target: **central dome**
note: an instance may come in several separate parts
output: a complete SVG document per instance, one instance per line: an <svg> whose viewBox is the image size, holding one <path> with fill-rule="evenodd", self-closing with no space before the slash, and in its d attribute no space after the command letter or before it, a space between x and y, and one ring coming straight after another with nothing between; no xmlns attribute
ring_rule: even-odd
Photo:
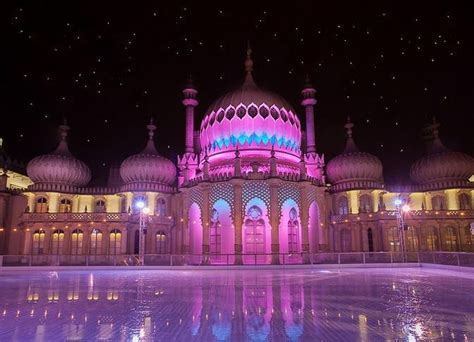
<svg viewBox="0 0 474 342"><path fill-rule="evenodd" d="M252 76L252 63L249 50L245 64L247 73L245 81L242 86L224 95L218 99L209 107L201 124L200 131L201 148L209 157L212 162L212 155L232 153L238 148L242 152L241 156L258 156L258 151L268 151L268 156L273 147L281 159L285 159L285 157L299 162L301 138L301 127L300 122L293 109L288 102L278 95L268 91L260 89L255 83Z"/></svg>

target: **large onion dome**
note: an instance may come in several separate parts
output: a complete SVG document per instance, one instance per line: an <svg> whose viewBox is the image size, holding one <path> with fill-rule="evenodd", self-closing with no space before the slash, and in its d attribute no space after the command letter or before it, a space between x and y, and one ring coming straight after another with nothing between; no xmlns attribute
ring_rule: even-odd
<svg viewBox="0 0 474 342"><path fill-rule="evenodd" d="M355 125L348 120L345 126L347 133L347 142L343 153L330 160L326 168L328 178L333 186L332 190L345 190L367 188L381 188L383 183L383 169L381 161L375 156L365 152L361 152L356 145L352 137L352 129Z"/></svg>
<svg viewBox="0 0 474 342"><path fill-rule="evenodd" d="M60 142L55 151L49 154L37 156L30 161L27 166L27 174L33 182L36 187L39 185L62 186L85 186L91 180L91 171L85 163L77 159L70 153L67 142L67 132L70 128L65 124L60 126Z"/></svg>
<svg viewBox="0 0 474 342"><path fill-rule="evenodd" d="M468 154L452 151L445 147L439 138L438 131L439 124L434 120L432 125L429 126L432 132L433 139L428 147L427 153L419 159L411 166L410 173L410 177L413 181L426 187L435 189L455 187L462 187L470 185L468 180L474 173L474 158Z"/></svg>
<svg viewBox="0 0 474 342"><path fill-rule="evenodd" d="M250 48L247 52L247 58L245 63L246 75L244 83L236 89L227 93L215 101L206 112L200 127L200 141L202 150L208 155L210 163L215 165L226 160L233 160L235 151L238 147L243 160L251 158L257 161L259 157L268 159L273 147L279 160L286 160L297 164L300 158L301 132L300 122L294 110L285 99L274 93L259 88L255 83L252 76L253 65Z"/></svg>
<svg viewBox="0 0 474 342"><path fill-rule="evenodd" d="M126 184L133 184L143 188L149 188L154 185L163 185L170 186L175 182L176 176L176 167L170 160L162 156L157 152L153 138L156 127L152 122L147 127L149 131L149 138L146 147L141 153L133 155L124 160L120 167L120 173L121 177Z"/></svg>

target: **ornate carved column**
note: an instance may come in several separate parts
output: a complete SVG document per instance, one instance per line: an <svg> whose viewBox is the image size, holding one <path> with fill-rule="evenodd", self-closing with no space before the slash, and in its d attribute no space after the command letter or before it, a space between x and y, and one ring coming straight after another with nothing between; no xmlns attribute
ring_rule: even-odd
<svg viewBox="0 0 474 342"><path fill-rule="evenodd" d="M210 249L209 244L209 205L210 207L209 199L210 183L201 183L201 189L203 197L202 220L203 230L202 245L203 243L202 249L202 253L205 255L209 254Z"/></svg>
<svg viewBox="0 0 474 342"><path fill-rule="evenodd" d="M309 182L302 182L300 185L300 196L301 200L300 215L302 234L302 243L303 263L309 263L310 244L309 241L309 204L307 198L307 191L309 190L310 184ZM314 231L317 235L317 230L319 230L319 227L312 227L313 229L318 228Z"/></svg>
<svg viewBox="0 0 474 342"><path fill-rule="evenodd" d="M182 217L178 221L180 226L181 244L181 250L183 254L189 253L190 230L189 229L189 194L188 189L181 189L182 193Z"/></svg>
<svg viewBox="0 0 474 342"><path fill-rule="evenodd" d="M236 254L235 259L235 264L243 264L242 257L243 248L242 241L243 212L242 203L242 186L243 180L235 178L231 181L233 185L234 217L233 216L234 232L234 240L235 238L234 253Z"/></svg>
<svg viewBox="0 0 474 342"><path fill-rule="evenodd" d="M271 244L272 260L272 264L280 264L279 253L279 229L280 209L278 201L278 189L280 180L276 178L269 179L270 189L270 215L271 237Z"/></svg>

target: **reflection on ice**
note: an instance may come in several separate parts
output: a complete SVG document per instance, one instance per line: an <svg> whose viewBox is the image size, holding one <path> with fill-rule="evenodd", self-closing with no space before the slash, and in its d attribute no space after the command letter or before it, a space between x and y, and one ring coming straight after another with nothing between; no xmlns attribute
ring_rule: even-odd
<svg viewBox="0 0 474 342"><path fill-rule="evenodd" d="M0 280L0 340L44 341L57 340L113 340L122 341L185 340L222 341L236 340L259 341L284 340L288 341L319 340L409 340L455 338L474 339L470 322L474 317L474 308L464 304L474 299L474 281L446 274L432 275L419 270L370 270L319 271L301 270L186 271L123 271L2 273Z"/></svg>

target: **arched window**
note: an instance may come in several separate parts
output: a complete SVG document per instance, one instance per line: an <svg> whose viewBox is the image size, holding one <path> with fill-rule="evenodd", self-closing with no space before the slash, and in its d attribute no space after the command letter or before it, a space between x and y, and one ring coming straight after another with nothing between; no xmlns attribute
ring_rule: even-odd
<svg viewBox="0 0 474 342"><path fill-rule="evenodd" d="M432 198L432 209L435 210L445 210L446 208L445 200L444 196L440 195L437 195Z"/></svg>
<svg viewBox="0 0 474 342"><path fill-rule="evenodd" d="M262 217L263 214L261 209L255 205L248 209L247 214L247 218L245 221L245 245L247 254L261 254L265 253L266 248L265 243L265 223Z"/></svg>
<svg viewBox="0 0 474 342"><path fill-rule="evenodd" d="M367 232L368 244L368 250L369 252L373 252L374 250L373 237L373 233L372 228L368 228Z"/></svg>
<svg viewBox="0 0 474 342"><path fill-rule="evenodd" d="M166 216L166 203L164 199L162 198L158 198L156 201L156 203L155 214L162 217Z"/></svg>
<svg viewBox="0 0 474 342"><path fill-rule="evenodd" d="M451 227L443 227L439 230L441 230L442 240L442 245L444 246L443 250L450 251L456 251L457 249L457 236L455 228Z"/></svg>
<svg viewBox="0 0 474 342"><path fill-rule="evenodd" d="M93 211L101 213L106 212L106 204L104 200L102 199L100 199L95 202L95 210Z"/></svg>
<svg viewBox="0 0 474 342"><path fill-rule="evenodd" d="M211 215L210 234L210 242L209 240L210 248L210 253L213 254L220 254L221 252L221 225L219 221L219 215L218 211L214 208L213 207Z"/></svg>
<svg viewBox="0 0 474 342"><path fill-rule="evenodd" d="M298 253L299 251L299 229L298 214L296 209L295 208L291 208L289 212L288 231L288 252L291 253Z"/></svg>
<svg viewBox="0 0 474 342"><path fill-rule="evenodd" d="M101 254L102 252L102 233L101 231L97 229L93 229L91 233L90 240L90 254L95 255Z"/></svg>
<svg viewBox="0 0 474 342"><path fill-rule="evenodd" d="M84 252L82 251L83 245L83 231L79 229L75 229L72 233L71 238L71 254L76 255L82 254Z"/></svg>
<svg viewBox="0 0 474 342"><path fill-rule="evenodd" d="M340 237L341 251L344 252L352 252L352 239L351 232L349 229L345 228L341 230L340 235L341 233Z"/></svg>
<svg viewBox="0 0 474 342"><path fill-rule="evenodd" d="M349 214L349 208L348 201L347 197L343 196L340 196L337 200L336 206L337 214L340 215L345 215Z"/></svg>
<svg viewBox="0 0 474 342"><path fill-rule="evenodd" d="M399 251L400 246L398 230L397 227L391 227L387 229L387 233L386 234L389 246L389 251L390 251L394 252Z"/></svg>
<svg viewBox="0 0 474 342"><path fill-rule="evenodd" d="M122 198L121 196L120 205L121 208L120 209L122 213L126 213L128 211L127 204L127 198L123 196Z"/></svg>
<svg viewBox="0 0 474 342"><path fill-rule="evenodd" d="M35 213L47 213L48 211L48 202L46 198L44 197L40 197L36 199Z"/></svg>
<svg viewBox="0 0 474 342"><path fill-rule="evenodd" d="M59 212L62 213L68 213L72 211L72 202L70 199L64 198L60 200Z"/></svg>
<svg viewBox="0 0 474 342"><path fill-rule="evenodd" d="M122 253L121 252L121 247L122 235L120 230L116 229L115 229L110 232L109 247L109 254L113 255Z"/></svg>
<svg viewBox="0 0 474 342"><path fill-rule="evenodd" d="M472 209L472 204L470 195L466 193L461 193L458 198L459 200L459 208L462 210L468 210Z"/></svg>
<svg viewBox="0 0 474 342"><path fill-rule="evenodd" d="M64 241L64 231L62 230L55 230L52 235L51 253L49 254L61 254L63 253Z"/></svg>
<svg viewBox="0 0 474 342"><path fill-rule="evenodd" d="M156 244L156 253L159 254L163 254L167 253L166 244L166 235L164 232L160 231L159 230L156 234L155 238Z"/></svg>
<svg viewBox="0 0 474 342"><path fill-rule="evenodd" d="M32 253L32 254L39 255L44 254L45 238L45 231L41 229L40 230L36 230L33 234Z"/></svg>
<svg viewBox="0 0 474 342"><path fill-rule="evenodd" d="M367 194L364 194L360 196L359 201L359 212L363 213L367 213L372 212L372 203L371 196Z"/></svg>

